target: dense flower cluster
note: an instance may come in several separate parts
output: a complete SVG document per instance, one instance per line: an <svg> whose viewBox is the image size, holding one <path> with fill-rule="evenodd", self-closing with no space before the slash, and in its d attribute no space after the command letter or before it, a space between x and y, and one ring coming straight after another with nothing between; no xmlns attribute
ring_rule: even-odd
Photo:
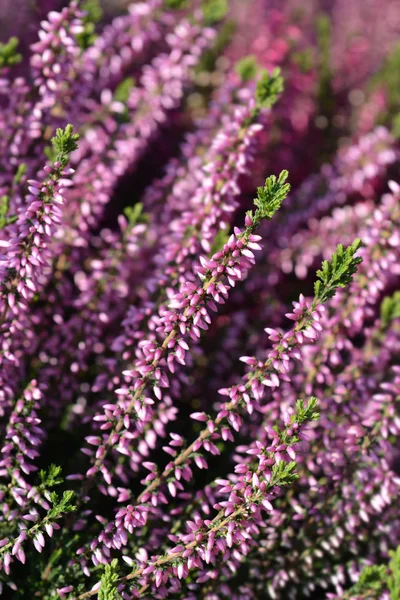
<svg viewBox="0 0 400 600"><path fill-rule="evenodd" d="M129 600L134 598L204 600L400 598L400 353L400 219L399 118L400 60L395 43L400 27L399 0L341 2L253 0L251 8L238 0L141 0L130 4L75 0L61 4L50 0L29 54L12 38L0 44L0 592L15 598Z"/></svg>

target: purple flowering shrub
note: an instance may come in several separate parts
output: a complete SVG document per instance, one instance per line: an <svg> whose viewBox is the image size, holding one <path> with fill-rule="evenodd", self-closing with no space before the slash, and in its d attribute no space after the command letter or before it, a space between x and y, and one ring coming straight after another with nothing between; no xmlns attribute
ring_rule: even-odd
<svg viewBox="0 0 400 600"><path fill-rule="evenodd" d="M107 600L139 598L205 599L400 599L400 248L399 121L400 55L395 41L400 29L399 1L335 2L324 14L317 0L307 3L254 0L251 10L238 0L143 0L126 5L74 0L55 11L51 1L28 53L15 37L0 43L0 585L3 597L81 600L92 597ZM368 36L359 33L368 21Z"/></svg>

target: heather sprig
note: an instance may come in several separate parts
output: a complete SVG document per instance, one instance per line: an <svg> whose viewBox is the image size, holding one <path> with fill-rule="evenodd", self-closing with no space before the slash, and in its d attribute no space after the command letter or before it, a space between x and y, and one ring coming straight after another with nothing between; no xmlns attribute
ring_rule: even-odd
<svg viewBox="0 0 400 600"><path fill-rule="evenodd" d="M15 224L9 239L5 244L8 253L3 259L5 263L1 271L1 290L0 294L1 308L1 322L3 326L10 313L18 314L19 307L23 307L37 290L37 286L42 270L49 262L49 245L53 232L60 223L61 212L59 206L64 203L63 190L72 183L66 178L74 172L66 168L69 160L69 154L77 148L78 134L73 133L73 126L68 124L64 130L59 128L52 140L55 153L55 159L53 164L47 164L44 168L45 177L41 180L28 180L28 194L25 200L29 203L25 211L21 212Z"/></svg>
<svg viewBox="0 0 400 600"><path fill-rule="evenodd" d="M321 268L317 273L318 279L315 284L314 289L315 302L324 302L333 297L337 288L342 288L351 283L353 276L357 269L357 265L362 262L362 257L354 256L361 245L361 239L356 239L352 244L345 249L343 245L339 244L336 251L333 255L331 261L324 261Z"/></svg>
<svg viewBox="0 0 400 600"><path fill-rule="evenodd" d="M78 148L79 134L73 132L73 126L69 123L64 129L58 128L55 134L51 140L54 149L57 162L61 163L61 167L65 168L69 161L69 155Z"/></svg>
<svg viewBox="0 0 400 600"><path fill-rule="evenodd" d="M282 171L278 178L274 175L267 178L264 185L257 188L257 196L254 203L257 208L254 214L250 212L248 214L249 218L257 222L258 222L262 219L271 219L279 209L290 190L290 184L286 183L288 176L288 171Z"/></svg>
<svg viewBox="0 0 400 600"><path fill-rule="evenodd" d="M280 70L277 66L270 75L267 71L263 72L257 84L256 93L256 99L257 105L261 108L270 108L276 103L284 88L283 81Z"/></svg>

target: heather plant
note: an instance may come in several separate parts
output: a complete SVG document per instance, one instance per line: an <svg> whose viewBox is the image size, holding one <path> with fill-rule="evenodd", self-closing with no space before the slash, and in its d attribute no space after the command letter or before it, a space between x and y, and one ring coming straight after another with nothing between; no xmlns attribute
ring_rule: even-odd
<svg viewBox="0 0 400 600"><path fill-rule="evenodd" d="M399 0L345 3L220 0L142 0L128 4L86 0L48 1L29 50L10 32L0 42L0 591L5 598L129 600L133 598L231 600L326 598L348 600L400 598L400 366L400 205L397 84Z"/></svg>

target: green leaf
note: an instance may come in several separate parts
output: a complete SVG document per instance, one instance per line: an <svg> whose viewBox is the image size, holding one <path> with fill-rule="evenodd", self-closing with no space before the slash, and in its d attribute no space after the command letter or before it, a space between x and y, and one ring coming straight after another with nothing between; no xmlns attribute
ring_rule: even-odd
<svg viewBox="0 0 400 600"><path fill-rule="evenodd" d="M11 37L8 42L4 43L0 43L0 68L12 66L22 61L22 55L16 51L19 44L19 40L15 37Z"/></svg>
<svg viewBox="0 0 400 600"><path fill-rule="evenodd" d="M284 87L284 81L279 68L278 67L273 70L271 75L265 70L257 84L255 96L256 102L258 108L269 108L274 105L283 91Z"/></svg>
<svg viewBox="0 0 400 600"><path fill-rule="evenodd" d="M224 245L228 241L229 237L229 230L227 229L220 229L214 238L209 256L211 257L216 253L222 249Z"/></svg>
<svg viewBox="0 0 400 600"><path fill-rule="evenodd" d="M86 14L83 19L84 31L76 36L77 43L83 51L93 44L96 38L95 28L96 24L103 18L103 12L99 0L86 0L82 5L82 9Z"/></svg>
<svg viewBox="0 0 400 600"><path fill-rule="evenodd" d="M319 61L318 68L319 81L318 86L318 94L323 112L327 107L324 103L329 102L329 108L331 108L333 100L333 95L330 99L326 96L332 93L332 72L331 63L332 31L331 20L328 14L322 13L316 18L316 30L318 50L318 57Z"/></svg>
<svg viewBox="0 0 400 600"><path fill-rule="evenodd" d="M398 546L396 550L390 552L391 560L389 564L389 568L391 572L387 582L388 588L390 592L390 596L391 600L400 600L400 546Z"/></svg>
<svg viewBox="0 0 400 600"><path fill-rule="evenodd" d="M250 55L245 57L244 57L235 64L235 69L238 74L243 82L249 81L255 78L259 69L256 59L254 55Z"/></svg>
<svg viewBox="0 0 400 600"><path fill-rule="evenodd" d="M319 412L315 410L318 405L318 401L316 397L311 397L308 401L307 405L305 406L304 402L301 398L296 401L296 407L297 411L295 416L295 420L299 425L307 421L317 420L320 416Z"/></svg>
<svg viewBox="0 0 400 600"><path fill-rule="evenodd" d="M9 198L6 194L0 197L0 229L1 229L14 222L18 219L16 215L8 215L9 207Z"/></svg>
<svg viewBox="0 0 400 600"><path fill-rule="evenodd" d="M77 508L73 505L72 501L75 495L75 492L71 490L66 490L68 491L64 491L61 499L56 492L52 492L49 496L53 506L48 513L49 520L54 520L62 517L65 513L72 512Z"/></svg>
<svg viewBox="0 0 400 600"><path fill-rule="evenodd" d="M215 68L217 59L218 59L231 40L233 35L236 30L236 23L232 20L227 20L221 24L218 30L216 38L214 38L212 46L205 50L199 63L195 70L197 74L205 71L212 72Z"/></svg>
<svg viewBox="0 0 400 600"><path fill-rule="evenodd" d="M290 485L299 478L295 472L296 464L295 460L288 463L284 461L279 461L273 465L271 475L271 485L283 486Z"/></svg>
<svg viewBox="0 0 400 600"><path fill-rule="evenodd" d="M288 176L288 171L284 170L280 174L278 178L274 175L269 176L266 180L264 186L257 187L257 196L254 200L254 204L257 208L255 215L250 214L251 217L259 220L264 218L271 219L279 209L290 190L290 184L286 183Z"/></svg>
<svg viewBox="0 0 400 600"><path fill-rule="evenodd" d="M380 311L380 316L382 323L384 327L388 326L394 319L400 318L400 291L396 291L392 296L388 296L384 298L381 304Z"/></svg>
<svg viewBox="0 0 400 600"><path fill-rule="evenodd" d="M351 282L357 270L357 266L362 262L362 258L354 256L361 245L361 239L356 239L351 245L346 248L339 244L336 251L329 262L328 260L323 261L321 269L317 271L317 280L314 286L314 305L319 302L324 303L335 295L337 288L343 288Z"/></svg>
<svg viewBox="0 0 400 600"><path fill-rule="evenodd" d="M303 73L309 73L314 66L314 60L313 53L311 48L306 48L306 49L296 52L293 57L294 62L298 65L300 69Z"/></svg>
<svg viewBox="0 0 400 600"><path fill-rule="evenodd" d="M400 139L400 113L396 115L395 115L393 119L391 132L395 139Z"/></svg>
<svg viewBox="0 0 400 600"><path fill-rule="evenodd" d="M358 582L348 590L347 589L346 597L351 598L355 595L361 595L366 598L379 600L386 587L385 582L387 576L386 574L387 568L383 565L373 565L371 566L365 566L360 575Z"/></svg>
<svg viewBox="0 0 400 600"><path fill-rule="evenodd" d="M100 0L85 0L82 5L82 9L86 14L84 18L84 22L91 22L96 23L100 21L103 17L103 10L100 4Z"/></svg>
<svg viewBox="0 0 400 600"><path fill-rule="evenodd" d="M22 163L18 166L16 174L14 176L14 182L17 186L18 185L20 184L23 177L26 173L27 171L27 167L26 163Z"/></svg>
<svg viewBox="0 0 400 600"><path fill-rule="evenodd" d="M390 600L400 600L400 545L396 550L388 552L391 558L389 565L384 564L378 565L366 565L361 572L359 579L352 587L345 592L343 598L347 600L352 600L356 595L369 600L380 600L384 593L390 591Z"/></svg>
<svg viewBox="0 0 400 600"><path fill-rule="evenodd" d="M165 7L168 9L179 9L185 7L187 4L187 0L165 0Z"/></svg>
<svg viewBox="0 0 400 600"><path fill-rule="evenodd" d="M63 482L61 475L62 470L60 466L53 464L51 464L47 470L40 470L39 474L41 481L41 485L47 488L55 487Z"/></svg>
<svg viewBox="0 0 400 600"><path fill-rule="evenodd" d="M371 90L385 90L385 109L381 114L378 122L388 124L391 116L394 116L393 126L397 131L399 124L399 100L398 91L400 84L400 45L398 42L387 56L382 66L371 79Z"/></svg>
<svg viewBox="0 0 400 600"><path fill-rule="evenodd" d="M128 77L122 81L117 87L114 93L114 99L125 104L128 101L130 93L135 84L135 79L132 77Z"/></svg>
<svg viewBox="0 0 400 600"><path fill-rule="evenodd" d="M124 210L124 214L128 221L130 228L140 222L146 222L148 216L143 211L143 204L139 202L132 207L126 207Z"/></svg>
<svg viewBox="0 0 400 600"><path fill-rule="evenodd" d="M204 18L206 25L212 25L224 19L228 12L229 8L228 4L228 0L204 0L202 6Z"/></svg>
<svg viewBox="0 0 400 600"><path fill-rule="evenodd" d="M56 160L60 161L63 167L68 163L68 155L72 152L77 149L78 146L79 134L73 133L73 127L70 123L64 129L58 128L55 135L51 141L56 154Z"/></svg>

